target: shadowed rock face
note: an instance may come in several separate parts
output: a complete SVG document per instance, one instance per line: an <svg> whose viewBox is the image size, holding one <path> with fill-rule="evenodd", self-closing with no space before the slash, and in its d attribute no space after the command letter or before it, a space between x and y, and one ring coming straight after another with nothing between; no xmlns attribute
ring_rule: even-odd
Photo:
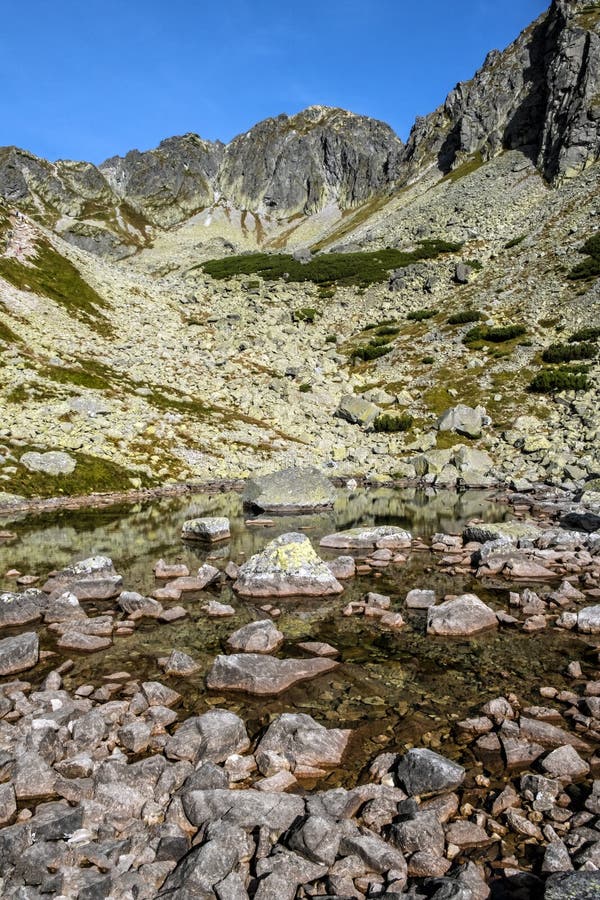
<svg viewBox="0 0 600 900"><path fill-rule="evenodd" d="M441 107L428 116L417 120L407 143L404 159L413 173L431 161L447 172L477 152L486 160L505 149L519 149L528 155L547 178L568 177L580 172L600 157L600 107L598 98L600 79L600 10L591 11L585 0L554 0L548 12L530 26L504 52L492 51L472 80L458 84Z"/></svg>

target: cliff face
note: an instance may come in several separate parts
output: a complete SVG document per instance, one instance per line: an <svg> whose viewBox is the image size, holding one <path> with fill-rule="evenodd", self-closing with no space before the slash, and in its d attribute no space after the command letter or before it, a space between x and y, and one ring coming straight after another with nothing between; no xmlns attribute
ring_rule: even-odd
<svg viewBox="0 0 600 900"><path fill-rule="evenodd" d="M547 13L534 23L504 52L492 51L472 80L458 85L448 96L443 106L428 116L417 121L409 137L404 158L407 169L405 177L416 178L425 167L436 165L446 172L468 157L479 152L485 160L506 149L518 149L530 156L549 181L575 175L600 158L600 4L590 4L580 0L555 0Z"/></svg>
<svg viewBox="0 0 600 900"><path fill-rule="evenodd" d="M208 142L193 134L169 138L153 150L114 157L97 167L87 163L59 161L51 164L15 147L0 148L0 196L31 214L72 243L102 255L124 256L147 244L154 229L171 229L215 204L278 220L314 215L330 204L344 211L420 177L427 171L447 172L479 154L484 161L507 149L519 150L529 156L550 182L575 176L600 158L600 3L583 0L554 0L549 10L503 52L493 51L471 81L457 85L440 108L416 122L406 147L387 124L342 110L313 106L292 117L283 115L263 121L226 145Z"/></svg>

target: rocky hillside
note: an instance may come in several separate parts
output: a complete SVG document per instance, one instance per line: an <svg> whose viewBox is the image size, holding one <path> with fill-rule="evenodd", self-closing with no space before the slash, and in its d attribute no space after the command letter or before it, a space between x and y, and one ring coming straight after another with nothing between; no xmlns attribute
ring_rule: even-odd
<svg viewBox="0 0 600 900"><path fill-rule="evenodd" d="M387 125L321 106L261 123L226 146L208 143L193 135L166 140L155 150L111 159L98 168L84 163L50 163L11 147L0 151L0 299L1 380L0 487L7 493L24 495L68 493L178 481L245 477L255 469L309 462L341 476L364 475L374 480L423 478L431 483L550 482L575 488L600 471L598 455L600 381L597 363L600 257L598 188L600 4L558 1L511 46L490 56L471 82L457 86L441 109L416 124L405 148Z"/></svg>

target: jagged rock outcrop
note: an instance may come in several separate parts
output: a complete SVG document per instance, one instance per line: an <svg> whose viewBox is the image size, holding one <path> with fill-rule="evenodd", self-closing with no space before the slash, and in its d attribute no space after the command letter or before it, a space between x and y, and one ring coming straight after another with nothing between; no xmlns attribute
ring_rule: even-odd
<svg viewBox="0 0 600 900"><path fill-rule="evenodd" d="M414 178L426 167L436 165L446 172L478 153L486 160L506 149L519 149L528 155L547 178L569 177L582 171L600 157L600 8L581 0L554 0L547 12L525 30L504 52L492 51L472 80L457 85L441 107L428 116L417 120L407 143L404 159L408 167L408 177Z"/></svg>

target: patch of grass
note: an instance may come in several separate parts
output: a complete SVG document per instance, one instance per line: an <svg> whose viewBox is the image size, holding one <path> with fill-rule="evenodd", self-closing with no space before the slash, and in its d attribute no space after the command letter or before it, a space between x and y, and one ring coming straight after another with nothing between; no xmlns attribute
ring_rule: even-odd
<svg viewBox="0 0 600 900"><path fill-rule="evenodd" d="M569 280L582 280L600 276L600 231L587 240L578 251L587 257L573 268L568 275Z"/></svg>
<svg viewBox="0 0 600 900"><path fill-rule="evenodd" d="M391 325L385 325L376 329L376 334L381 337L387 337L385 336L393 337L399 334L401 329L397 326Z"/></svg>
<svg viewBox="0 0 600 900"><path fill-rule="evenodd" d="M534 377L528 387L528 391L532 393L543 393L548 394L568 390L580 391L588 389L588 378L586 373L576 369L560 368L542 370Z"/></svg>
<svg viewBox="0 0 600 900"><path fill-rule="evenodd" d="M86 282L73 264L59 253L46 241L41 240L36 243L36 255L30 260L33 265L24 265L16 259L4 257L0 259L0 275L16 288L29 291L47 297L59 305L73 316L100 334L108 336L113 334L111 322L102 311L108 308L106 301Z"/></svg>
<svg viewBox="0 0 600 900"><path fill-rule="evenodd" d="M226 279L238 275L256 274L267 280L283 279L289 282L313 282L318 285L329 286L337 284L366 286L385 281L392 269L404 267L419 260L436 258L439 254L456 252L462 245L441 240L420 241L416 250L404 251L389 249L367 252L345 253L325 253L317 255L308 263L303 265L289 254L269 254L261 253L236 256L204 262L198 266L214 279Z"/></svg>
<svg viewBox="0 0 600 900"><path fill-rule="evenodd" d="M569 362L577 360L585 360L592 359L597 355L598 349L595 344L587 342L563 344L557 343L551 345L544 350L542 354L542 360L547 363L560 363Z"/></svg>
<svg viewBox="0 0 600 900"><path fill-rule="evenodd" d="M334 334L328 334L325 338L325 343L329 343L333 344L337 343L337 336Z"/></svg>
<svg viewBox="0 0 600 900"><path fill-rule="evenodd" d="M462 261L473 271L479 272L483 270L483 265L480 260L476 259L466 259Z"/></svg>
<svg viewBox="0 0 600 900"><path fill-rule="evenodd" d="M417 310L407 313L407 319L411 321L416 321L418 322L430 319L436 316L439 312L439 310L434 308L425 308Z"/></svg>
<svg viewBox="0 0 600 900"><path fill-rule="evenodd" d="M538 323L540 327L545 328L550 328L555 327L560 323L560 319L553 317L549 317L547 318L541 319Z"/></svg>
<svg viewBox="0 0 600 900"><path fill-rule="evenodd" d="M317 316L317 310L310 307L305 307L294 310L292 317L295 322L305 322L310 324L314 323Z"/></svg>
<svg viewBox="0 0 600 900"><path fill-rule="evenodd" d="M487 343L504 343L513 340L526 334L526 329L523 325L511 324L513 325L492 327L483 325L477 326L469 330L463 339L463 343L469 345Z"/></svg>
<svg viewBox="0 0 600 900"><path fill-rule="evenodd" d="M23 343L19 337L4 321L0 320L0 341L9 345L13 345Z"/></svg>
<svg viewBox="0 0 600 900"><path fill-rule="evenodd" d="M385 413L376 417L373 423L373 428L376 433L396 433L409 431L413 425L414 421L413 417L408 414L397 415Z"/></svg>
<svg viewBox="0 0 600 900"><path fill-rule="evenodd" d="M523 234L510 240L504 245L504 249L511 249L521 244L525 239L527 235Z"/></svg>
<svg viewBox="0 0 600 900"><path fill-rule="evenodd" d="M307 383L302 383L301 385L300 383L298 390L302 393L307 393L312 392L312 388L311 384Z"/></svg>
<svg viewBox="0 0 600 900"><path fill-rule="evenodd" d="M113 461L78 452L68 452L77 461L76 469L69 475L61 475L53 476L37 472L31 472L23 466L19 465L18 470L11 478L6 489L26 497L79 496L98 492L104 493L130 490L132 486L131 478L139 478L144 486L151 486L152 482L146 475L126 468ZM28 451L35 450L42 453L48 448L30 447L19 447L19 457Z"/></svg>
<svg viewBox="0 0 600 900"><path fill-rule="evenodd" d="M54 366L48 366L37 370L40 376L58 383L71 386L80 387L103 391L110 390L112 386L110 381L104 376L88 370L75 368Z"/></svg>
<svg viewBox="0 0 600 900"><path fill-rule="evenodd" d="M430 365L434 363L436 359L432 356L426 356L421 359L421 363L425 365Z"/></svg>
<svg viewBox="0 0 600 900"><path fill-rule="evenodd" d="M377 359L391 352L393 348L387 344L383 345L372 342L364 346L356 348L352 350L352 356L366 362Z"/></svg>
<svg viewBox="0 0 600 900"><path fill-rule="evenodd" d="M447 181L453 183L477 171L484 163L482 153L477 151L472 158L466 161L455 169L446 174L441 180L443 182Z"/></svg>
<svg viewBox="0 0 600 900"><path fill-rule="evenodd" d="M587 327L579 330L568 338L569 343L596 341L600 340L600 328L596 327Z"/></svg>
<svg viewBox="0 0 600 900"><path fill-rule="evenodd" d="M471 323L479 321L482 319L482 314L478 311L472 308L467 308L451 316L447 320L447 324L452 325L459 325Z"/></svg>

